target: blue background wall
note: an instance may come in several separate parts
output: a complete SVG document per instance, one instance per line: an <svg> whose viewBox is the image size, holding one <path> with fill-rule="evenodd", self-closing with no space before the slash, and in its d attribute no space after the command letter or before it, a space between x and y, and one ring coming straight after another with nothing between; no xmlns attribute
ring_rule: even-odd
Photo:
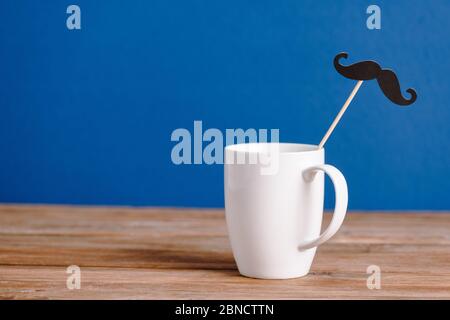
<svg viewBox="0 0 450 320"><path fill-rule="evenodd" d="M349 62L372 58L397 71L403 88L415 87L420 97L412 107L402 108L392 104L381 93L375 82L365 83L339 126L327 144L327 161L344 171L349 185L351 209L450 209L450 92L450 1L363 1L239 0L217 1L204 0L100 1L29 1L2 0L0 7L0 202L18 202L186 206L223 206L223 167L219 165L174 166L169 155L175 143L170 141L171 131L180 127L192 130L194 120L202 120L204 128L279 128L281 140L318 143L355 83L338 75L332 66L333 55L343 50L350 53ZM72 3L80 5L82 13L82 31L69 31L66 27L66 7ZM371 31L366 28L366 7L376 3L382 8L382 29ZM333 200L330 195L326 201L329 208Z"/></svg>

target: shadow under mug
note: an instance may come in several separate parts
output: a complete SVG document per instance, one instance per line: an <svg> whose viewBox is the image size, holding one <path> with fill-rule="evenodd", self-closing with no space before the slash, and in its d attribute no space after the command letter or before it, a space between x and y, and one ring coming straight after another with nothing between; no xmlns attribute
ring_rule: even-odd
<svg viewBox="0 0 450 320"><path fill-rule="evenodd" d="M225 151L224 180L226 221L233 254L239 270L242 275L254 278L273 279L286 279L304 276L309 272L317 247L332 237L339 229L346 215L348 196L346 180L340 171L331 165L324 164L325 151L315 145L284 143L246 143L226 146ZM335 210L329 227L320 235L323 213L324 191L324 172L330 177L334 185L335 193Z"/></svg>

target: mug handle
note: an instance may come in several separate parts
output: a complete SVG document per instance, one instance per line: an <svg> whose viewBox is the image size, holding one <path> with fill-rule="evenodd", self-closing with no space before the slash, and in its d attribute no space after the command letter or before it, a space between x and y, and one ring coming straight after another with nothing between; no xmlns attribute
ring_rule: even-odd
<svg viewBox="0 0 450 320"><path fill-rule="evenodd" d="M328 227L320 236L315 239L306 241L302 243L297 248L302 251L321 245L332 237L340 228L344 220L346 214L348 199L348 193L347 184L344 176L338 169L333 166L325 164L317 165L304 170L302 174L305 181L312 182L316 174L319 170L325 172L331 179L333 183L335 191L335 207L332 219Z"/></svg>

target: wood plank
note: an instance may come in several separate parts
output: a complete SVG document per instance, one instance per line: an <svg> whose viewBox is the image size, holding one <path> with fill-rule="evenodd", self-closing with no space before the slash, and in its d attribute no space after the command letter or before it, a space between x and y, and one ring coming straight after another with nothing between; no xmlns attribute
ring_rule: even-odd
<svg viewBox="0 0 450 320"><path fill-rule="evenodd" d="M239 276L229 247L223 210L152 208L43 206L2 205L0 209L0 299L74 299L158 298L165 299L226 299L231 298L254 299L351 298L450 298L450 213L371 213L353 212L349 214L340 232L329 242L319 248L310 275L303 278L288 280L256 280ZM68 290L66 286L66 267L73 264L80 266L82 271L82 290ZM380 266L382 273L382 290L369 290L366 286L366 268L372 264ZM331 218L326 214L325 222Z"/></svg>
<svg viewBox="0 0 450 320"><path fill-rule="evenodd" d="M64 268L52 267L21 267L0 267L1 281L0 298L5 299L143 299L322 299L326 298L337 299L371 299L382 298L386 299L403 298L413 299L418 298L441 299L449 297L449 277L442 278L437 275L412 274L400 272L383 273L381 290L369 290L366 286L366 274L362 272L314 272L306 277L287 280L263 280L251 279L240 276L236 270L190 270L99 268L86 267L81 269L81 290L68 290L65 283L67 275Z"/></svg>

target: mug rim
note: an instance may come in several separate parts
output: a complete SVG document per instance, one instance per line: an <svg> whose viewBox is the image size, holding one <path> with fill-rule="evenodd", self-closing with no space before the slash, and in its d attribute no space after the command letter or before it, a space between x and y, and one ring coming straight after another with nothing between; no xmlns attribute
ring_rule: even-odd
<svg viewBox="0 0 450 320"><path fill-rule="evenodd" d="M285 142L252 142L250 143L241 143L229 145L225 146L225 151L230 151L236 153L244 153L248 154L253 153L259 153L267 152L267 149L261 148L270 145L279 145L280 147L277 153L284 154L302 154L323 153L325 148L318 149L318 145L310 144L295 143Z"/></svg>

